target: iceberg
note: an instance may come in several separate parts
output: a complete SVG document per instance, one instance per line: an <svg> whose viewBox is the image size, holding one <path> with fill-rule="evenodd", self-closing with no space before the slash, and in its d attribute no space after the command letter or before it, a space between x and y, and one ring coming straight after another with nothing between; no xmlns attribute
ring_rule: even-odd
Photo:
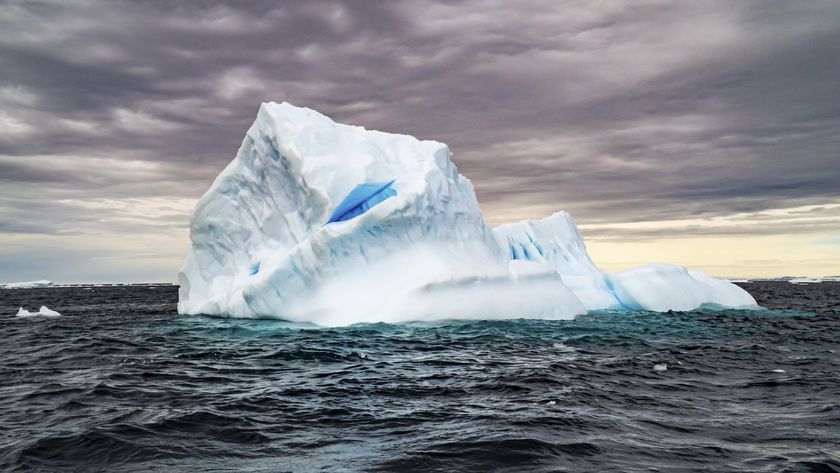
<svg viewBox="0 0 840 473"><path fill-rule="evenodd" d="M15 317L28 317L40 315L50 317L57 317L61 315L60 313L51 309L44 305L43 304L37 312L31 312L21 307L19 309Z"/></svg>
<svg viewBox="0 0 840 473"><path fill-rule="evenodd" d="M48 280L36 280L38 281L19 282L0 284L0 288L7 289L14 289L35 288L52 287L53 283Z"/></svg>
<svg viewBox="0 0 840 473"><path fill-rule="evenodd" d="M822 279L802 277L795 277L797 278L792 278L788 280L789 283L802 285L805 284L815 284L823 282Z"/></svg>
<svg viewBox="0 0 840 473"><path fill-rule="evenodd" d="M471 181L459 174L448 147L441 143L340 124L313 110L284 103L264 103L232 162L223 170L197 204L190 223L191 246L179 275L179 313L253 318L274 318L330 326L366 322L399 322L440 319L572 318L589 310L613 308L664 310L687 310L709 302L729 307L755 305L755 301L735 285L674 266L660 265L611 274L600 271L589 258L581 236L569 215L562 212L541 221L527 221L492 229L484 221Z"/></svg>

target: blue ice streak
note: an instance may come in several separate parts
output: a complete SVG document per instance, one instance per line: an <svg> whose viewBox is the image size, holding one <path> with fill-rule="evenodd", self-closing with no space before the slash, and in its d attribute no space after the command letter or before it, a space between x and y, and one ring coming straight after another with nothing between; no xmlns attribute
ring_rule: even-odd
<svg viewBox="0 0 840 473"><path fill-rule="evenodd" d="M339 222L351 219L366 212L371 208L383 201L396 195L396 191L391 186L395 180L382 183L372 183L362 184L353 189L335 209L327 223Z"/></svg>

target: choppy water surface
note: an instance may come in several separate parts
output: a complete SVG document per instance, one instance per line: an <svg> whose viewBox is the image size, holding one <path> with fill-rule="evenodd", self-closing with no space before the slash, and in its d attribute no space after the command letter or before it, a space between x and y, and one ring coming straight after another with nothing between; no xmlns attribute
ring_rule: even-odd
<svg viewBox="0 0 840 473"><path fill-rule="evenodd" d="M676 471L838 472L840 464L840 283L800 286L778 283L745 285L769 311L593 314L570 321L457 322L407 325L370 324L337 329L322 329L272 321L250 321L176 316L177 289L173 286L66 288L0 291L0 468L7 470L78 471ZM42 303L65 314L61 318L14 318L18 305L36 310Z"/></svg>

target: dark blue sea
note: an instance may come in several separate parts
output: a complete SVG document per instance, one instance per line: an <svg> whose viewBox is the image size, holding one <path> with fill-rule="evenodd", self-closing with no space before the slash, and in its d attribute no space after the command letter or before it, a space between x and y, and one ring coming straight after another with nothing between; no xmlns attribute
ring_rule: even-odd
<svg viewBox="0 0 840 473"><path fill-rule="evenodd" d="M768 311L697 311L685 313L594 313L569 321L457 321L401 325L369 324L327 329L278 321L252 321L176 315L176 286L75 287L0 291L0 471L182 471L337 472L372 471L739 472L840 472L840 284L753 283L744 285ZM34 311L43 304L64 314L59 318L13 318L19 305Z"/></svg>

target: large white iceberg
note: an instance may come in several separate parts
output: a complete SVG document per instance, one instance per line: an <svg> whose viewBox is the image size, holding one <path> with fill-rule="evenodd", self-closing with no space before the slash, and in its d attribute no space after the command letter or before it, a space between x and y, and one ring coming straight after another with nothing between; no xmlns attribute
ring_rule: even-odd
<svg viewBox="0 0 840 473"><path fill-rule="evenodd" d="M330 325L377 321L394 322L448 318L570 318L591 309L614 308L690 310L708 302L733 307L755 305L755 301L737 286L677 267L660 265L613 274L602 273L589 259L578 230L567 214L490 229L484 221L471 182L457 172L448 148L442 143L339 124L312 110L287 104L263 103L236 156L199 201L191 220L191 247L180 273L179 313L284 319Z"/></svg>

